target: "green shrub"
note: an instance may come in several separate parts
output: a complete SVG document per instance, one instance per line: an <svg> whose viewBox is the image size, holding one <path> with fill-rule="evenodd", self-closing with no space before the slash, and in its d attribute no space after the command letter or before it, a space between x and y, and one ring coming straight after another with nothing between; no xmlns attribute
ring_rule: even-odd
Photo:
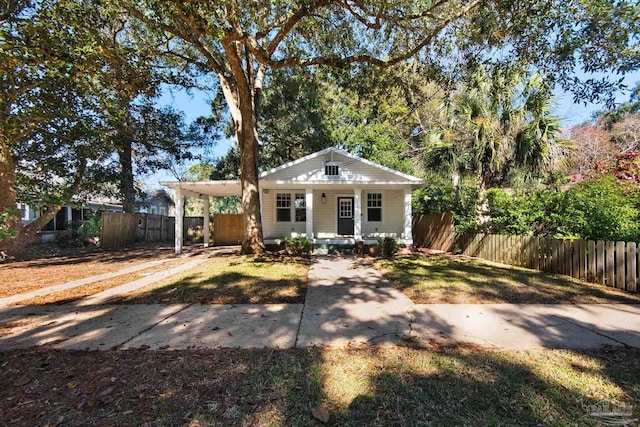
<svg viewBox="0 0 640 427"><path fill-rule="evenodd" d="M458 233L474 232L476 228L475 213L475 204L477 197L477 193L475 180L467 178L462 179L457 194L454 190L451 177L438 174L431 174L425 179L427 183L425 186L418 189L413 193L412 208L414 215L448 212L454 213L455 229Z"/></svg>
<svg viewBox="0 0 640 427"><path fill-rule="evenodd" d="M282 242L283 246L286 253L291 256L308 256L311 251L311 242L305 237L300 236L296 237L283 237Z"/></svg>
<svg viewBox="0 0 640 427"><path fill-rule="evenodd" d="M4 211L0 212L0 241L2 241L9 238L14 237L18 234L18 231L9 224L16 222L19 217L20 213L20 209L10 208L5 208Z"/></svg>
<svg viewBox="0 0 640 427"><path fill-rule="evenodd" d="M100 233L101 220L101 216L98 214L94 214L90 219L86 220L79 226L77 231L80 238L91 238L98 237Z"/></svg>
<svg viewBox="0 0 640 427"><path fill-rule="evenodd" d="M561 232L568 235L577 235L584 239L601 240L617 240L640 241L640 213L637 194L629 194L625 189L614 177L602 175L598 177L582 182L568 190L565 194L565 198L559 220Z"/></svg>
<svg viewBox="0 0 640 427"><path fill-rule="evenodd" d="M399 245L396 239L391 237L386 237L377 239L376 250L375 248L376 253L385 257L390 258L394 256L397 252L399 248Z"/></svg>

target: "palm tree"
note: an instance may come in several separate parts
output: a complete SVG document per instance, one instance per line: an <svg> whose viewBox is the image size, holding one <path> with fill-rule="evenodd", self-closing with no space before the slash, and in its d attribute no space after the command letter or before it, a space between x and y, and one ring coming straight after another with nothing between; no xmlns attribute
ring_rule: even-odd
<svg viewBox="0 0 640 427"><path fill-rule="evenodd" d="M558 119L552 113L552 99L549 86L540 74L529 74L519 68L511 67L506 69L481 67L473 73L468 83L442 105L443 117L430 133L425 143L425 157L427 166L436 164L455 175L465 171L475 176L477 181L478 202L475 207L478 226L483 224L484 194L487 187L504 182L510 173L518 171L530 177L552 170L566 157L565 143L562 138Z"/></svg>

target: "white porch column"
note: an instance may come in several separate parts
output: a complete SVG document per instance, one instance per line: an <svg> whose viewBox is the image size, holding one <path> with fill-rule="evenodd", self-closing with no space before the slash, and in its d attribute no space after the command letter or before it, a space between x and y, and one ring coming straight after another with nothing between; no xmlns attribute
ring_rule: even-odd
<svg viewBox="0 0 640 427"><path fill-rule="evenodd" d="M312 241L313 237L313 189L307 188L305 195L306 219L306 236L309 241Z"/></svg>
<svg viewBox="0 0 640 427"><path fill-rule="evenodd" d="M210 197L207 195L205 195L203 201L203 225L204 243L204 247L209 247L210 231Z"/></svg>
<svg viewBox="0 0 640 427"><path fill-rule="evenodd" d="M413 245L412 234L412 208L411 204L412 198L412 189L404 189L404 230L403 237L406 245Z"/></svg>
<svg viewBox="0 0 640 427"><path fill-rule="evenodd" d="M361 219L362 221L361 208L362 205L361 200L361 189L357 187L354 191L354 240L358 241L362 240L362 236Z"/></svg>
<svg viewBox="0 0 640 427"><path fill-rule="evenodd" d="M264 219L263 211L264 195L264 189L260 188L259 193L259 201L260 213L261 221L265 220Z"/></svg>
<svg viewBox="0 0 640 427"><path fill-rule="evenodd" d="M183 197L182 192L180 188L176 188L175 193L175 254L182 254L183 244L183 224L184 208Z"/></svg>
<svg viewBox="0 0 640 427"><path fill-rule="evenodd" d="M72 213L72 208L71 206L67 206L66 209L66 222L68 223L72 221L73 220ZM66 229L66 225L65 223L65 227Z"/></svg>

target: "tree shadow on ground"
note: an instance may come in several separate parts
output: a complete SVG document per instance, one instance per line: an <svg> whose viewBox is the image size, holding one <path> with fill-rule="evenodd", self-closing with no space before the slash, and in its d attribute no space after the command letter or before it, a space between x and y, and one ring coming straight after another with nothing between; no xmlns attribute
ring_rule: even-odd
<svg viewBox="0 0 640 427"><path fill-rule="evenodd" d="M587 407L603 400L636 405L640 383L637 377L639 367L636 362L629 371L619 366L622 358L640 356L639 350L616 350L592 352L564 351L553 351L526 353L467 349L461 348L422 353L417 350L402 350L400 355L370 350L377 368L367 376L371 388L365 393L357 396L344 408L337 407L335 425L415 426L428 424L452 425L597 425L597 419L590 417ZM405 363L393 363L397 357ZM636 406L635 416L640 415Z"/></svg>
<svg viewBox="0 0 640 427"><path fill-rule="evenodd" d="M106 424L115 425L283 425L298 426L323 425L314 418L312 408L324 407L330 416L327 426L500 425L596 425L588 416L587 405L604 401L636 404L640 385L640 366L624 362L640 360L639 350L603 350L596 352L549 351L534 353L503 352L461 347L428 349L384 348L352 350L308 349L290 350L232 350L159 352L155 351L77 352L20 350L0 354L3 369L0 373L0 411L2 421L26 424L61 422L67 425ZM637 406L633 416L640 416Z"/></svg>
<svg viewBox="0 0 640 427"><path fill-rule="evenodd" d="M255 259L240 258L230 260L227 265L216 267L222 270L210 271L200 266L196 268L197 273L170 279L170 283L120 297L115 303L122 304L188 303L215 304L263 304L304 303L308 268L300 269L296 267L308 265L308 260L287 259L262 257Z"/></svg>

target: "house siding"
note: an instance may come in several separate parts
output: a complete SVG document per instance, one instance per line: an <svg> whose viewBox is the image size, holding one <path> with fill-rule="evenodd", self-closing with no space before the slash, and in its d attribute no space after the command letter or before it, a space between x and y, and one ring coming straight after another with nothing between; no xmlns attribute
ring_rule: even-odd
<svg viewBox="0 0 640 427"><path fill-rule="evenodd" d="M329 182L339 180L344 180L365 182L376 181L396 181L402 178L393 173L334 152L333 159L340 167L340 178L334 178L325 175L324 164L332 159L330 154L313 158L292 166L285 169L264 177L264 181L292 180L295 181L325 181Z"/></svg>
<svg viewBox="0 0 640 427"><path fill-rule="evenodd" d="M404 217L404 189L387 190L363 189L361 193L362 233L364 238L372 238L384 236L400 237L403 233ZM337 226L337 200L338 196L353 197L353 189L329 190L315 189L313 193L313 230L315 238L332 238L336 236ZM276 222L275 194L282 193L291 193L293 202L296 193L304 193L304 190L276 190L272 189L263 194L262 205L263 232L266 239L275 239L294 234L305 234L306 224L302 222L295 222L292 210L292 222ZM367 193L382 193L382 222L367 222ZM321 204L321 198L323 192L326 196L326 204Z"/></svg>

